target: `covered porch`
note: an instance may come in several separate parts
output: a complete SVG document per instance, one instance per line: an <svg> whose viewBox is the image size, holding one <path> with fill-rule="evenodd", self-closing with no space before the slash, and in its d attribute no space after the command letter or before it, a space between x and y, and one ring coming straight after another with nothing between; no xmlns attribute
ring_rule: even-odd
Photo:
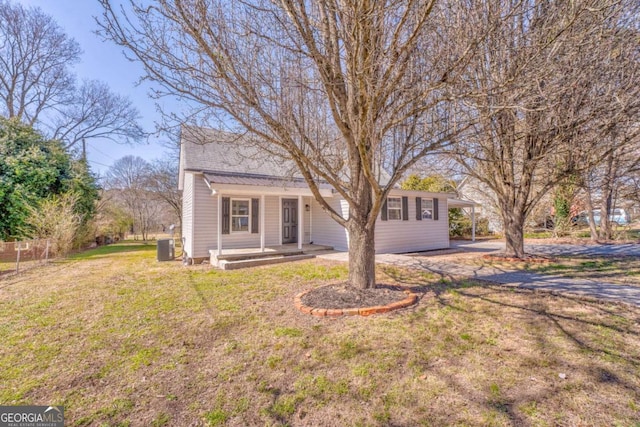
<svg viewBox="0 0 640 427"><path fill-rule="evenodd" d="M209 253L211 264L219 267L245 260L290 259L295 256L302 257L309 251L318 250L317 245L312 245L312 207L313 195L304 180L295 178L283 179L246 174L204 173L204 180L210 192L213 202L215 221ZM319 187L321 196L328 198L333 197L333 192L329 186L320 184Z"/></svg>

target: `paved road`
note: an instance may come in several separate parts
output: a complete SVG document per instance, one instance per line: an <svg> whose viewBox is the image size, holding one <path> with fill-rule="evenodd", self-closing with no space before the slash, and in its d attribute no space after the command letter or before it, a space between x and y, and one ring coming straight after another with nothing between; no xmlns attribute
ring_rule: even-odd
<svg viewBox="0 0 640 427"><path fill-rule="evenodd" d="M544 291L559 294L568 294L626 303L632 305L640 307L640 283L636 286L622 285L603 282L598 280L569 278L550 274L539 274L531 272L516 271L491 267L484 267L461 264L450 261L443 261L427 255L413 255L383 254L376 256L376 262L430 271L438 274L467 277L512 287ZM640 245L636 244L612 245L552 245L548 244L540 245L533 244L526 247L528 252L545 255L609 255L640 256ZM464 251L475 252L491 252L504 249L504 242L489 241L491 242L452 242L452 246ZM343 252L323 255L321 257L344 261L348 260L348 254Z"/></svg>
<svg viewBox="0 0 640 427"><path fill-rule="evenodd" d="M621 244L549 244L527 243L524 248L529 253L553 256L567 255L602 256L640 256L640 244L635 243ZM473 242L467 241L451 241L451 247L472 252L487 252L504 250L506 244L502 241L493 240L491 241Z"/></svg>

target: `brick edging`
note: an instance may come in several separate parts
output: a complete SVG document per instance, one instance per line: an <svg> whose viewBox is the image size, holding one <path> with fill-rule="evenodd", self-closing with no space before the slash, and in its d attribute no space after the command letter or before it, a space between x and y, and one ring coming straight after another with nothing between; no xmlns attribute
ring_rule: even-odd
<svg viewBox="0 0 640 427"><path fill-rule="evenodd" d="M301 300L303 296L312 291L312 290L303 291L294 297L294 307L304 314L309 314L313 316L322 318L327 317L352 316L356 315L367 316L378 313L384 313L410 306L417 302L418 298L417 294L412 292L407 288L403 288L403 292L407 295L403 300L398 301L382 306L375 306L356 308L335 309L319 308L311 307L303 304Z"/></svg>

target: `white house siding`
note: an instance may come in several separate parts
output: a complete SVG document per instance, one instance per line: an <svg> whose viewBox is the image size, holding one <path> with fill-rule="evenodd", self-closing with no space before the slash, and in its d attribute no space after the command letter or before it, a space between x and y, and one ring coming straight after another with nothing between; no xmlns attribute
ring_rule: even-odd
<svg viewBox="0 0 640 427"><path fill-rule="evenodd" d="M439 220L416 220L416 205L415 196L408 196L408 220L392 220L382 221L380 215L377 220L375 233L376 253L400 253L436 249L449 248L448 212L447 199L439 196L438 209ZM391 197L401 197L392 193Z"/></svg>
<svg viewBox="0 0 640 427"><path fill-rule="evenodd" d="M311 206L311 223L312 231L311 240L315 244L333 246L335 250L348 251L348 238L346 229L340 225L327 214L323 211L319 203L313 199ZM336 211L341 213L344 218L348 217L348 206L347 202L339 198L328 198L327 201Z"/></svg>
<svg viewBox="0 0 640 427"><path fill-rule="evenodd" d="M190 173L185 173L183 180L182 218L182 236L184 240L184 251L188 254L193 254L193 191L194 175Z"/></svg>
<svg viewBox="0 0 640 427"><path fill-rule="evenodd" d="M217 199L211 194L211 190L209 189L202 176L196 175L194 183L194 204L193 226L193 246L192 253L188 253L190 257L195 258L209 257L209 250L216 247L217 224L216 220L217 210Z"/></svg>
<svg viewBox="0 0 640 427"><path fill-rule="evenodd" d="M266 207L265 214L265 245L269 246L278 245L280 244L280 198L277 196L265 196L265 203Z"/></svg>

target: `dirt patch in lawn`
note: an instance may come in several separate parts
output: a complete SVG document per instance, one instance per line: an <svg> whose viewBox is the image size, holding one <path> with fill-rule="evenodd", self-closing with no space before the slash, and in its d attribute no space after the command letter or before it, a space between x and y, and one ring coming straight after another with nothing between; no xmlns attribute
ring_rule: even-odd
<svg viewBox="0 0 640 427"><path fill-rule="evenodd" d="M308 292L301 297L302 303L307 306L314 307L332 309L362 308L364 307L385 306L407 298L403 288L398 286L384 285L379 285L375 288L371 289L360 289L345 283L341 283L320 287L312 290Z"/></svg>
<svg viewBox="0 0 640 427"><path fill-rule="evenodd" d="M554 258L545 256L530 254L526 254L522 257L516 257L508 255L504 253L490 253L482 256L483 259L493 262L514 263L525 263L542 264L554 262L555 260Z"/></svg>

